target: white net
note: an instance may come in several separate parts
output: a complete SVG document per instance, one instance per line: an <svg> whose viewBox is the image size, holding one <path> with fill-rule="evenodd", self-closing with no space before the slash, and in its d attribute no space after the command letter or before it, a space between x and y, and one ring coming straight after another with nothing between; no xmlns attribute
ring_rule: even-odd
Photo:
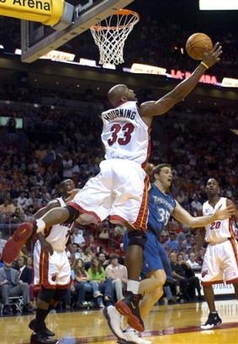
<svg viewBox="0 0 238 344"><path fill-rule="evenodd" d="M93 37L95 42L99 49L100 57L99 64L112 64L116 65L124 63L123 52L126 39L136 23L139 21L139 17L138 13L128 10L123 9L117 11L109 17L99 22L94 26L90 28Z"/></svg>

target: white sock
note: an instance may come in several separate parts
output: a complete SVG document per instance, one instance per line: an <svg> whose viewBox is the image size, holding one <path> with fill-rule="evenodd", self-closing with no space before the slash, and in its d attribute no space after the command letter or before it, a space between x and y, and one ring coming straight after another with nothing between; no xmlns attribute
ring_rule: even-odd
<svg viewBox="0 0 238 344"><path fill-rule="evenodd" d="M42 219L37 219L36 221L37 229L36 233L38 233L42 232L45 228L46 224L45 223Z"/></svg>
<svg viewBox="0 0 238 344"><path fill-rule="evenodd" d="M139 286L139 282L134 280L128 280L127 283L127 291L130 291L134 293L132 294L138 294Z"/></svg>

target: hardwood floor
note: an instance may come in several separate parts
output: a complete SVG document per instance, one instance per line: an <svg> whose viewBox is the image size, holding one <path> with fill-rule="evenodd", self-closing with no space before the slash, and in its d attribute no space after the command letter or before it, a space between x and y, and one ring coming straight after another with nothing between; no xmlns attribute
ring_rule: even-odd
<svg viewBox="0 0 238 344"><path fill-rule="evenodd" d="M222 325L218 328L214 330L204 331L200 331L200 323L206 320L208 313L206 302L160 306L156 306L146 322L146 330L142 336L156 344L185 344L189 343L196 344L236 344L238 341L238 303L236 300L216 301L218 311L223 321ZM51 314L48 316L47 325L57 336L60 340L60 344L70 344L93 343L109 344L116 343L116 339L111 333L106 321L101 310L92 311L70 312ZM29 344L31 332L28 328L28 323L34 316L25 316L0 317L0 344Z"/></svg>

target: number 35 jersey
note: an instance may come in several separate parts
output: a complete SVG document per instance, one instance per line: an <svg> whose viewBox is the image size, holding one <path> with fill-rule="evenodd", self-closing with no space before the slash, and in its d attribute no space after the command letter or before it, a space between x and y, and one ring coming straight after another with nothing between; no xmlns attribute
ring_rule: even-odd
<svg viewBox="0 0 238 344"><path fill-rule="evenodd" d="M147 226L149 230L153 231L156 235L158 238L161 234L161 233L168 222L172 213L173 213L175 206L176 208L176 203L174 198L172 195L163 193L153 184L151 184L151 187L149 191L149 199L148 203L149 207L149 213Z"/></svg>
<svg viewBox="0 0 238 344"><path fill-rule="evenodd" d="M108 110L102 113L101 116L103 123L103 128L101 136L102 141L105 147L105 159L125 159L137 162L143 166L146 162L150 152L150 129L141 118L138 109L137 102L133 101L129 101L119 106L119 107Z"/></svg>

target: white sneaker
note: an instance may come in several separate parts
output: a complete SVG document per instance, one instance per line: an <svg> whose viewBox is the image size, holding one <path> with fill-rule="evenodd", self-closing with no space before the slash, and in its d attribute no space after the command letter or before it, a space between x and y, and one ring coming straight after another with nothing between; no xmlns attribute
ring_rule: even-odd
<svg viewBox="0 0 238 344"><path fill-rule="evenodd" d="M152 344L152 342L143 338L139 337L138 332L133 329L128 329L122 334L124 334L124 338L128 343L143 344Z"/></svg>
<svg viewBox="0 0 238 344"><path fill-rule="evenodd" d="M110 328L113 333L119 340L119 342L121 342L125 341L124 334L121 329L121 315L116 309L114 306L109 306L106 308L104 308L103 312L106 319Z"/></svg>

